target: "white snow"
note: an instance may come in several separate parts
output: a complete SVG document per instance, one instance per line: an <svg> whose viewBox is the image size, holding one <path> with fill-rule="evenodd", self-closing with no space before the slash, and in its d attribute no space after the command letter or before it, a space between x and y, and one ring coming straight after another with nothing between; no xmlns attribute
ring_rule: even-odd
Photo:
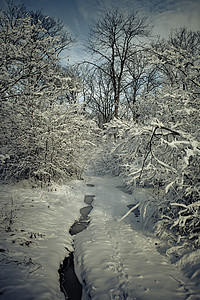
<svg viewBox="0 0 200 300"><path fill-rule="evenodd" d="M0 298L4 300L18 299L22 300L35 299L55 300L64 299L64 295L60 291L58 269L68 251L72 251L73 241L75 248L75 268L79 279L83 286L83 300L129 299L168 299L200 299L200 291L199 286L185 276L179 268L185 268L189 272L190 261L194 256L185 257L183 261L175 266L168 261L166 257L158 253L155 244L159 242L148 229L144 230L142 213L138 218L132 212L123 219L122 218L128 211L127 205L134 204L146 197L142 190L135 190L132 195L125 193L119 187L122 183L120 178L98 177L87 175L84 181L73 181L60 187L54 186L51 190L27 187L21 184L12 186L6 185L1 186L0 195L0 232L1 236L0 245ZM79 209L84 206L84 195L95 195L88 228L72 237L69 234L69 228L80 215ZM87 183L94 184L94 187L86 186ZM13 224L8 224L11 219Z"/></svg>
<svg viewBox="0 0 200 300"><path fill-rule="evenodd" d="M66 249L73 250L72 245L73 240L68 231L74 220L79 218L79 209L83 206L84 194L84 185L82 181L74 181L65 186L56 187L51 191L25 187L9 186L1 186L0 189L0 253L0 299L27 299L65 299L64 295L60 291L58 269L68 251ZM9 221L12 210L13 222L10 232L5 232L5 228L9 226Z"/></svg>
<svg viewBox="0 0 200 300"><path fill-rule="evenodd" d="M75 266L79 279L83 286L83 300L91 299L95 300L118 299L125 299L129 300L134 299L150 300L157 299L161 300L178 299L200 299L200 289L191 281L177 268L168 261L166 257L158 253L156 249L156 245L159 241L149 232L145 231L140 218L140 223L136 216L132 213L120 221L129 208L125 207L129 204L136 204L138 200L144 200L145 192L135 190L132 195L122 192L117 186L121 185L120 179L115 178L111 178L89 177L88 181L96 186L90 189L90 193L95 195L94 209L90 213L91 220L90 225L87 229L75 236Z"/></svg>

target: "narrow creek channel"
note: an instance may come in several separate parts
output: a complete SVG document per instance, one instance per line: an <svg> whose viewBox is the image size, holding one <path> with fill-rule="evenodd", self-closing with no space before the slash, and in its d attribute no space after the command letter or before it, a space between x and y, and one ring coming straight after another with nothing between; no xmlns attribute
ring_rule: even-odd
<svg viewBox="0 0 200 300"><path fill-rule="evenodd" d="M74 267L74 261L73 252L70 252L69 256L65 258L58 271L60 276L60 288L61 290L64 294L66 299L71 300L77 300L81 299L82 295L82 286L79 281L76 275ZM85 195L84 199L84 203L88 205L80 209L80 213L81 215L78 221L76 220L72 226L70 227L69 232L72 236L86 229L90 222L89 215L89 214L93 207L92 205L95 195ZM92 187L95 185L89 184L87 184L88 186Z"/></svg>

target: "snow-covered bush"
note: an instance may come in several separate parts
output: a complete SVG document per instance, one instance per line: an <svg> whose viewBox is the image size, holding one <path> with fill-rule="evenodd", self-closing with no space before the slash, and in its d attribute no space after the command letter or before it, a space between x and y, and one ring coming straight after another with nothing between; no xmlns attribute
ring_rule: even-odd
<svg viewBox="0 0 200 300"><path fill-rule="evenodd" d="M175 243L178 244L176 248L173 247L173 251L181 248L185 249L190 248L194 249L200 247L200 238L199 234L200 226L200 174L199 170L200 162L200 143L193 140L189 141L185 139L185 144L183 140L175 147L179 148L179 154L182 148L183 157L178 162L180 168L176 170L176 173L173 180L165 187L165 195L163 201L159 206L159 212L160 220L156 226L156 234L162 237L170 236Z"/></svg>
<svg viewBox="0 0 200 300"><path fill-rule="evenodd" d="M65 104L47 108L45 111L35 110L33 116L33 121L31 124L29 118L25 119L18 116L15 123L17 127L17 132L14 131L11 143L5 147L6 153L9 153L9 157L4 162L1 167L1 176L4 180L13 178L18 179L33 177L41 181L46 182L57 179L62 178L62 179L77 176L79 179L86 165L89 148L91 152L92 145L91 141L94 137L94 133L95 125L93 121L88 121L79 108L74 106L71 107Z"/></svg>
<svg viewBox="0 0 200 300"><path fill-rule="evenodd" d="M1 158L0 169L0 176L2 180L28 178L33 177L43 182L67 178L75 176L80 177L85 165L88 147L92 146L91 139L92 131L95 127L94 123L86 118L81 108L76 104L73 96L79 93L76 79L71 76L67 69L61 68L59 64L59 53L66 46L70 39L64 41L62 36L50 34L39 19L35 20L28 14L24 17L16 18L13 24L1 11L0 34L0 42L2 46L0 57L1 70L0 83L1 108L0 113L0 150Z"/></svg>
<svg viewBox="0 0 200 300"><path fill-rule="evenodd" d="M111 174L123 176L128 189L133 191L136 184L147 188L150 187L157 190L160 188L162 197L158 198L156 204L157 209L156 213L159 220L156 227L156 233L163 237L172 235L174 242L179 243L184 241L185 245L195 247L199 246L199 230L198 232L200 218L199 211L200 189L200 174L199 170L200 160L200 144L193 135L183 131L181 125L169 123L165 125L157 120L153 120L149 125L144 125L131 122L127 122L116 120L107 125L106 133L107 137L106 147L102 150L97 164L97 168ZM104 167L99 165L103 162Z"/></svg>
<svg viewBox="0 0 200 300"><path fill-rule="evenodd" d="M119 120L120 119L114 119L108 123L104 124L104 129L100 131L100 141L98 145L98 149L95 152L94 161L92 165L96 173L103 175L107 174L111 174L115 176L121 176L124 168L123 161L125 156L127 160L128 155L126 155L128 150L125 145L125 133L130 127L128 122Z"/></svg>

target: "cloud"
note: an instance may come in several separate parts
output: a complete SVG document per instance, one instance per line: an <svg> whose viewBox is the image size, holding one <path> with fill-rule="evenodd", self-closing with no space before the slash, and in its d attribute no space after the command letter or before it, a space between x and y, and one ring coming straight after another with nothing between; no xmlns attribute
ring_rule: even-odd
<svg viewBox="0 0 200 300"><path fill-rule="evenodd" d="M192 0L189 2L186 0L178 0L174 1L166 1L166 6L162 7L155 6L151 11L150 17L154 26L154 34L157 34L166 37L173 28L187 27L188 29L196 31L200 29L200 21L199 17L200 13L200 5L198 0Z"/></svg>
<svg viewBox="0 0 200 300"><path fill-rule="evenodd" d="M79 12L85 21L86 22L87 22L96 17L100 17L104 11L106 9L110 9L116 7L118 7L124 10L128 10L128 11L133 8L139 9L140 5L140 0L91 0L76 0L76 4L79 11Z"/></svg>
<svg viewBox="0 0 200 300"><path fill-rule="evenodd" d="M172 28L177 28L185 26L193 30L200 30L200 0L56 0L14 0L15 4L25 3L28 9L43 9L43 11L51 16L56 16L62 19L69 30L69 27L73 33L81 39L87 35L88 29L88 25L93 19L100 18L105 8L111 8L118 7L128 11L137 10L140 12L148 15L150 24L154 25L153 34L167 37ZM5 4L5 0L0 0L0 3Z"/></svg>
<svg viewBox="0 0 200 300"><path fill-rule="evenodd" d="M200 26L200 4L199 0L133 0L76 0L77 6L82 17L84 22L86 23L90 22L92 18L96 19L95 18L100 16L105 8L111 8L116 6L129 11L133 9L137 10L149 16L150 23L154 25L153 33L156 35L160 35L166 37L170 32L174 28L186 27L192 30L199 30Z"/></svg>
<svg viewBox="0 0 200 300"><path fill-rule="evenodd" d="M96 1L88 0L82 1L84 0L76 0L76 5L79 12L83 19L83 20L88 21L90 18L91 20L92 15L95 11L97 6Z"/></svg>

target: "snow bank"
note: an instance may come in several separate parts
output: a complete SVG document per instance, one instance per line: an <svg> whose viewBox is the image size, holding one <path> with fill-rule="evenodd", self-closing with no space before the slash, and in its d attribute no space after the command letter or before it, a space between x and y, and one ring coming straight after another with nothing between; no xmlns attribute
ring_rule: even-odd
<svg viewBox="0 0 200 300"><path fill-rule="evenodd" d="M48 190L35 189L24 186L1 186L0 193L0 232L1 236L0 247L0 289L1 299L18 299L22 300L35 299L64 299L64 295L60 291L58 269L64 258L67 253L67 249L72 250L72 238L69 234L69 229L76 218L79 218L79 209L83 206L84 192L84 183L80 181L73 181L67 185L57 186Z"/></svg>
<svg viewBox="0 0 200 300"><path fill-rule="evenodd" d="M176 265L179 269L183 270L186 275L190 278L198 285L199 285L200 273L200 249L197 250L190 253L185 254L181 259L177 261Z"/></svg>

